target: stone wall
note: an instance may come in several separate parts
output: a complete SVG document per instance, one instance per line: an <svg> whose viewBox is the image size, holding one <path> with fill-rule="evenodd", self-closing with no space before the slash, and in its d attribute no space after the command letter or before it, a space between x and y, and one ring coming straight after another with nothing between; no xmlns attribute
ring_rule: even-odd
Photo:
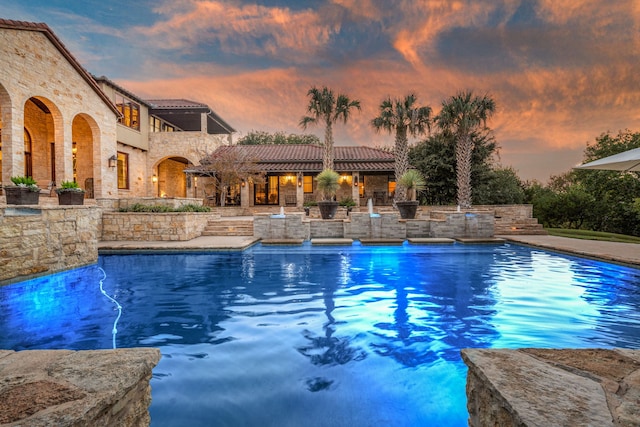
<svg viewBox="0 0 640 427"><path fill-rule="evenodd" d="M0 281L44 273L52 273L97 262L98 252L97 246L98 240L97 225L100 220L101 210L94 206L56 206L22 207L0 207Z"/></svg>
<svg viewBox="0 0 640 427"><path fill-rule="evenodd" d="M159 213L137 212L104 212L102 216L102 232L101 241L115 241L119 240L130 241L183 241L190 240L201 235L209 220L218 219L219 215L214 213L194 212Z"/></svg>
<svg viewBox="0 0 640 427"><path fill-rule="evenodd" d="M151 400L150 383L153 368L160 359L160 350L151 348L136 348L130 349L83 351L55 350L36 350L19 352L0 350L0 425L19 425L35 427L56 426L60 427L73 426L147 426L151 423L148 410Z"/></svg>
<svg viewBox="0 0 640 427"><path fill-rule="evenodd" d="M433 211L434 219L426 219L402 220L397 213L384 213L377 216L371 216L367 213L357 212L351 213L347 220L336 219L330 220L308 219L300 214L285 214L285 218L280 218L265 214L254 216L254 236L263 239L284 239L343 238L359 239L363 238L386 239L399 239L429 237L464 238L488 238L494 236L493 214L488 212L482 213L462 213L451 211L438 213Z"/></svg>

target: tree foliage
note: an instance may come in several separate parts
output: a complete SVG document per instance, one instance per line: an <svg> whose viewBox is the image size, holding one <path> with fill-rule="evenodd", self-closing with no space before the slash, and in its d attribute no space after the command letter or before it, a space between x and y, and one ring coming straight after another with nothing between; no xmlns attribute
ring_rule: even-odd
<svg viewBox="0 0 640 427"><path fill-rule="evenodd" d="M534 204L534 216L546 226L551 227L577 228L640 236L640 178L638 172L625 172L601 170L579 170L575 169L560 175L552 177L546 188L537 183L528 185L526 190L527 201ZM627 130L614 135L608 133L600 135L593 144L588 144L584 154L584 162L588 162L629 150L640 147L640 133Z"/></svg>
<svg viewBox="0 0 640 427"><path fill-rule="evenodd" d="M455 139L451 133L437 132L410 148L409 157L410 164L421 172L426 181L426 188L421 194L421 203L431 205L448 205L455 204L457 199L456 184L456 170ZM497 153L497 143L490 132L472 134L473 145L471 165L471 176L475 189L473 202L477 204L484 204L487 198L485 193L490 187L489 181L497 177L492 174L494 158ZM493 202L503 204L509 201L495 199Z"/></svg>
<svg viewBox="0 0 640 427"><path fill-rule="evenodd" d="M320 145L320 140L316 135L308 134L286 134L282 132L269 133L264 131L251 131L237 141L237 145L258 145L281 144L313 144Z"/></svg>
<svg viewBox="0 0 640 427"><path fill-rule="evenodd" d="M315 86L308 90L309 102L307 109L308 116L303 116L299 124L304 130L311 124L325 124L325 136L323 144L323 169L334 169L333 135L332 126L339 121L341 121L346 124L351 114L354 109L361 110L360 102L356 100L351 100L347 95L341 94L335 95L333 91L325 86L320 89Z"/></svg>
<svg viewBox="0 0 640 427"><path fill-rule="evenodd" d="M412 92L403 99L393 99L389 97L382 101L379 107L379 115L370 122L377 133L383 130L391 134L395 134L395 175L398 179L395 194L395 201L405 201L407 197L407 189L401 179L409 169L409 156L408 135L413 137L423 135L430 130L432 109L428 106L421 107L417 105L417 97Z"/></svg>
<svg viewBox="0 0 640 427"><path fill-rule="evenodd" d="M494 113L496 108L494 100L488 96L476 96L470 90L456 94L443 102L441 110L435 120L443 133L453 135L455 142L457 199L458 205L464 208L470 208L472 201L472 170L473 140L472 135L487 129L486 124L488 120Z"/></svg>
<svg viewBox="0 0 640 427"><path fill-rule="evenodd" d="M258 159L254 158L241 146L233 146L205 155L201 160L198 169L199 174L213 178L213 181L216 192L221 194L220 202L223 207L226 196L230 188L238 186L244 181L256 183L264 182L265 173L258 163Z"/></svg>

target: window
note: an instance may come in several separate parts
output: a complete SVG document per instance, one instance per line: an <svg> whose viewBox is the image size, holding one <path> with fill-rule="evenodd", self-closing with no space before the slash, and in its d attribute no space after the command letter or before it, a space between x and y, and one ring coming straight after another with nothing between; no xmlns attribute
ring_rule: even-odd
<svg viewBox="0 0 640 427"><path fill-rule="evenodd" d="M313 193L313 177L309 175L305 175L304 177L303 175L303 187L304 193Z"/></svg>
<svg viewBox="0 0 640 427"><path fill-rule="evenodd" d="M139 104L119 94L116 94L116 106L118 110L122 115L118 122L122 124L133 129L139 130L140 128L139 122L140 108Z"/></svg>
<svg viewBox="0 0 640 427"><path fill-rule="evenodd" d="M32 140L30 135L28 131L24 128L24 157L25 155L24 164L24 175L27 177L33 177L32 154Z"/></svg>
<svg viewBox="0 0 640 427"><path fill-rule="evenodd" d="M117 171L118 189L129 189L129 180L128 171L129 167L128 154L119 152L117 154Z"/></svg>
<svg viewBox="0 0 640 427"><path fill-rule="evenodd" d="M159 118L152 116L150 116L150 132L154 133L163 132L173 132L175 131L175 127L166 123Z"/></svg>

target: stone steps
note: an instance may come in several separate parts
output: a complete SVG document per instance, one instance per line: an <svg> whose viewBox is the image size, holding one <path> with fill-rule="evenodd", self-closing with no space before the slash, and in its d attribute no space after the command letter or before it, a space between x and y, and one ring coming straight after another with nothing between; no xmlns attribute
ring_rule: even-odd
<svg viewBox="0 0 640 427"><path fill-rule="evenodd" d="M221 219L217 220L210 220L207 224L202 233L202 236L253 236L254 232L253 224L253 220L236 220Z"/></svg>
<svg viewBox="0 0 640 427"><path fill-rule="evenodd" d="M542 225L538 223L537 219L533 218L520 219L518 220L503 221L499 218L496 218L495 223L495 229L494 234L499 235L544 235L548 234Z"/></svg>

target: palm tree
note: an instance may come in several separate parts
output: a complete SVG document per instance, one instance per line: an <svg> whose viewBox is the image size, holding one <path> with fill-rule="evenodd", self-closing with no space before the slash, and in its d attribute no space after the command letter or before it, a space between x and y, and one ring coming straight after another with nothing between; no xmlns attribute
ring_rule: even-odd
<svg viewBox="0 0 640 427"><path fill-rule="evenodd" d="M310 98L307 110L309 115L302 118L299 124L305 130L309 124L325 123L325 137L323 147L323 170L334 170L333 136L332 131L333 124L340 120L346 124L353 108L361 109L359 101L352 100L347 96L343 94L334 95L333 91L325 86L321 90L314 86L309 90L307 94Z"/></svg>
<svg viewBox="0 0 640 427"><path fill-rule="evenodd" d="M372 125L377 132L384 130L391 134L395 131L395 165L396 187L394 200L397 202L405 201L407 197L407 188L398 180L407 172L409 165L408 154L409 150L408 143L408 134L413 137L425 134L430 129L432 108L428 106L422 107L415 106L417 98L415 94L411 93L402 100L387 98L380 105L380 115L371 121Z"/></svg>
<svg viewBox="0 0 640 427"><path fill-rule="evenodd" d="M496 108L495 101L486 95L482 97L474 96L471 91L461 92L447 100L443 101L442 109L436 118L436 122L443 132L452 134L455 139L456 177L458 205L462 208L469 208L471 204L472 189L471 182L471 168L473 148L473 133L478 131L481 125L486 129L486 122L493 114Z"/></svg>

